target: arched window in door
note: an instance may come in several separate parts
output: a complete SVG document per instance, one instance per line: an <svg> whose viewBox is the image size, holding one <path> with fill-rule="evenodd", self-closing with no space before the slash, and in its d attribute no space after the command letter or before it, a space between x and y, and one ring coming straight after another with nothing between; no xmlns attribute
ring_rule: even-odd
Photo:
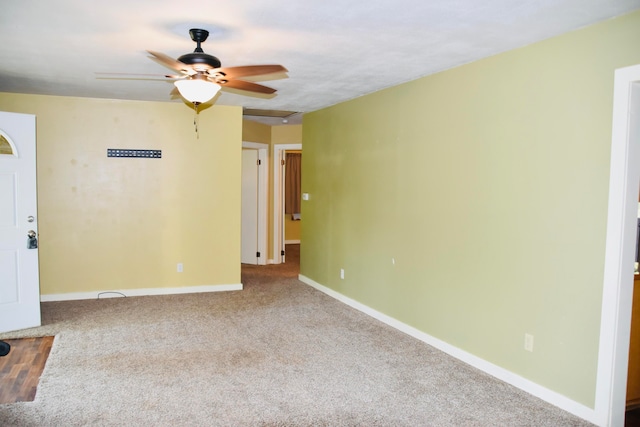
<svg viewBox="0 0 640 427"><path fill-rule="evenodd" d="M7 139L4 135L0 134L0 155L15 155L15 153L12 145Z"/></svg>

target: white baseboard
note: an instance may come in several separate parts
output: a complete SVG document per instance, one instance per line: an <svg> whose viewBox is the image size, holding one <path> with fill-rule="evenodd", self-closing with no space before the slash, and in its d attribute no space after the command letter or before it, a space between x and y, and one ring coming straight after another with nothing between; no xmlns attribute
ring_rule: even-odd
<svg viewBox="0 0 640 427"><path fill-rule="evenodd" d="M588 407L496 365L438 339L354 300L320 284L303 275L299 275L299 280L308 285L382 322L396 329L430 345L498 379L514 386L526 392L566 411L597 425L600 420L594 409Z"/></svg>
<svg viewBox="0 0 640 427"><path fill-rule="evenodd" d="M43 294L40 298L40 302L61 301L121 297L126 296L141 296L164 295L209 292L232 291L244 289L241 283L239 284L217 285L209 285L186 287L160 288L124 289L120 290L108 290L88 292L67 293L57 294Z"/></svg>
<svg viewBox="0 0 640 427"><path fill-rule="evenodd" d="M285 240L285 244L300 244L301 241L299 240Z"/></svg>

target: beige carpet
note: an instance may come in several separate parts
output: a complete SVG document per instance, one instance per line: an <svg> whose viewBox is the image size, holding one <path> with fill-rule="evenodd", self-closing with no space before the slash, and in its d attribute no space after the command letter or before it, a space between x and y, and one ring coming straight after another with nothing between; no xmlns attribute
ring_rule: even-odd
<svg viewBox="0 0 640 427"><path fill-rule="evenodd" d="M355 426L581 426L589 424L516 389L494 379L297 281L295 266L243 266L244 290L235 292L42 303L43 327L0 337L57 335L34 402L0 405L0 425L9 426Z"/></svg>

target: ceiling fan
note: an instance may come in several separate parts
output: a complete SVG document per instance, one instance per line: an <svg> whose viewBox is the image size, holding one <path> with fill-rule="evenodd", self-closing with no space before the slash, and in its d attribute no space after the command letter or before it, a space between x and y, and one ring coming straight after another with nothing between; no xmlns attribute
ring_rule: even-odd
<svg viewBox="0 0 640 427"><path fill-rule="evenodd" d="M163 75L169 79L173 79L177 90L184 98L196 106L213 98L221 88L227 88L267 95L275 93L275 89L253 82L241 79L248 77L255 77L278 73L287 73L287 69L281 65L253 65L229 67L222 67L221 62L218 58L203 51L201 44L207 39L209 32L203 29L191 29L189 33L192 40L197 44L193 53L188 53L174 59L163 53L151 51L147 51L152 59L164 66L179 73L172 75Z"/></svg>

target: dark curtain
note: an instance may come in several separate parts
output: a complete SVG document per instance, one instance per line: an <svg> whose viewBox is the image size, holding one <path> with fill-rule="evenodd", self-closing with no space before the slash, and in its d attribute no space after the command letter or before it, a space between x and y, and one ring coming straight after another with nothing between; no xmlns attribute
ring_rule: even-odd
<svg viewBox="0 0 640 427"><path fill-rule="evenodd" d="M285 214L291 214L300 213L301 201L301 153L286 153L285 168Z"/></svg>

